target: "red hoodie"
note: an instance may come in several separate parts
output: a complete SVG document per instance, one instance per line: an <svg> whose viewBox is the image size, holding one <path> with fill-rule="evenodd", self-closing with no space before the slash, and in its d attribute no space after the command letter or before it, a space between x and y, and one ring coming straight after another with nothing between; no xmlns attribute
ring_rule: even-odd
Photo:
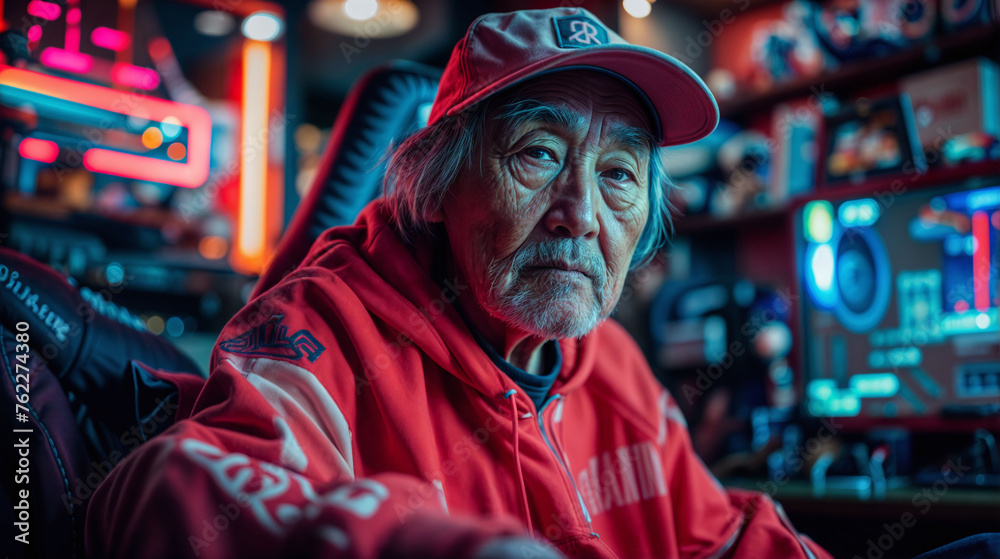
<svg viewBox="0 0 1000 559"><path fill-rule="evenodd" d="M529 532L548 539L569 557L750 558L829 558L829 554L795 531L779 508L765 495L722 489L693 451L681 412L653 375L631 337L611 319L583 338L559 340L564 365L541 411L489 358L450 303L468 287L455 278L436 285L430 272L436 244L425 238L408 247L397 237L379 200L368 206L354 226L330 229L316 242L301 266L242 310L225 328L211 358L212 373L205 385L181 385L181 421L137 450L115 469L93 496L87 517L87 550L96 557L469 557L490 537Z"/></svg>

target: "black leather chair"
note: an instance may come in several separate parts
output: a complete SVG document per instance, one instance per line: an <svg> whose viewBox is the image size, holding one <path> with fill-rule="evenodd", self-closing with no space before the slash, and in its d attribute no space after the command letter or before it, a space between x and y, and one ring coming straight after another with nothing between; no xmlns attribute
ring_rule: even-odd
<svg viewBox="0 0 1000 559"><path fill-rule="evenodd" d="M42 264L8 249L0 248L0 424L10 440L0 448L3 472L16 472L20 458L17 445L21 437L28 438L30 466L26 485L10 474L0 481L0 531L7 557L83 558L83 529L87 503L94 489L129 452L173 423L177 395L170 378L197 375L198 367L163 338L147 333L137 317ZM440 70L413 63L396 62L371 70L355 85L341 109L312 189L300 204L272 262L254 289L253 297L267 289L303 259L313 241L329 227L352 223L363 207L380 194L387 150L423 125L435 96ZM29 547L14 543L22 489L28 490ZM26 392L29 396L21 417L16 405ZM28 336L26 345L17 339L26 324ZM18 366L22 354L27 373ZM31 430L20 434L13 429Z"/></svg>
<svg viewBox="0 0 1000 559"><path fill-rule="evenodd" d="M9 249L0 248L0 395L1 423L9 440L0 450L4 472L21 471L27 475L5 475L0 482L3 497L11 506L0 506L7 557L81 557L84 517L87 501L98 484L129 451L173 423L177 391L148 365L171 372L164 375L200 375L197 365L163 338L147 332L141 320L99 294L82 287L47 266ZM28 520L30 547L15 543L19 521Z"/></svg>
<svg viewBox="0 0 1000 559"><path fill-rule="evenodd" d="M312 187L301 202L272 259L253 290L252 298L267 290L302 261L315 239L328 228L352 223L365 205L380 195L387 161L385 156L390 146L397 145L410 134L424 126L436 93L441 70L417 63L397 61L376 68L365 74L353 87L340 110Z"/></svg>

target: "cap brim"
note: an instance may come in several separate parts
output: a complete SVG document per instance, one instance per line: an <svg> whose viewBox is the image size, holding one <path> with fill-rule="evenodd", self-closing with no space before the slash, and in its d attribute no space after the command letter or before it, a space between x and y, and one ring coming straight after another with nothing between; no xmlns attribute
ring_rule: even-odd
<svg viewBox="0 0 1000 559"><path fill-rule="evenodd" d="M554 70L573 67L591 67L619 76L629 83L649 104L658 120L661 147L690 143L705 137L715 129L719 120L719 109L712 94L700 78L675 58L646 47L624 44L610 44L597 47L570 50L560 56L549 58L521 69L489 85L448 110L449 116L462 112L476 103L508 87Z"/></svg>

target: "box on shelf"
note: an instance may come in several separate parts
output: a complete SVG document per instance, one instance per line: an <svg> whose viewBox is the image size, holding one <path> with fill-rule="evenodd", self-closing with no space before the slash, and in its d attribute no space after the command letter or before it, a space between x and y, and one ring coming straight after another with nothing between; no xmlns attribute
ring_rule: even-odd
<svg viewBox="0 0 1000 559"><path fill-rule="evenodd" d="M772 114L772 136L776 145L769 191L772 205L779 206L790 198L810 192L814 189L818 144L818 139L821 135L823 119L818 99L809 98L776 106Z"/></svg>
<svg viewBox="0 0 1000 559"><path fill-rule="evenodd" d="M989 59L980 57L933 69L904 78L901 82L901 90L910 96L917 133L922 147L931 162L939 158L944 145L949 139L972 133L982 133L996 138L1000 137L1000 81L997 63Z"/></svg>
<svg viewBox="0 0 1000 559"><path fill-rule="evenodd" d="M863 97L843 107L839 114L825 119L825 148L823 173L825 185L838 185L861 182L875 176L902 175L923 172L926 168L926 162L916 134L911 103L908 95L904 93L873 100Z"/></svg>

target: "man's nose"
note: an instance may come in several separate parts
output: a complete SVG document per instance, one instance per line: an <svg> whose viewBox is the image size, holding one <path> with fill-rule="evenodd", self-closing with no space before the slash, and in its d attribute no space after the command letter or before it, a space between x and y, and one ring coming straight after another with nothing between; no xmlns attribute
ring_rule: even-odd
<svg viewBox="0 0 1000 559"><path fill-rule="evenodd" d="M588 239L596 237L599 232L598 205L600 198L598 179L594 171L579 165L565 167L552 186L554 190L552 201L545 218L545 227L557 237L568 238L582 237Z"/></svg>

